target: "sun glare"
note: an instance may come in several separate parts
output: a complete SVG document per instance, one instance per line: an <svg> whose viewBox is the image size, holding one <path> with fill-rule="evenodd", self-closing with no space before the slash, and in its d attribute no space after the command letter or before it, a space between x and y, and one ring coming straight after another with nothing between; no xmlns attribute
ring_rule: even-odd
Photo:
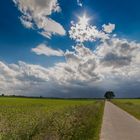
<svg viewBox="0 0 140 140"><path fill-rule="evenodd" d="M90 20L85 14L81 17L79 17L79 23L85 26L88 25L88 21Z"/></svg>

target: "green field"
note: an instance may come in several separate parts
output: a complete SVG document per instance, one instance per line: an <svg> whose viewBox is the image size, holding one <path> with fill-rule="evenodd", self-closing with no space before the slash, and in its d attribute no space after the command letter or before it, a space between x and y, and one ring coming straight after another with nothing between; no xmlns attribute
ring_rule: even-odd
<svg viewBox="0 0 140 140"><path fill-rule="evenodd" d="M99 136L101 125L104 105L104 101L86 100L69 100L47 99L42 99L20 98L15 98L1 97L0 100L0 140L46 140L44 139L51 140L99 140Z"/></svg>
<svg viewBox="0 0 140 140"><path fill-rule="evenodd" d="M114 99L112 102L117 105L123 109L137 118L140 119L140 99Z"/></svg>

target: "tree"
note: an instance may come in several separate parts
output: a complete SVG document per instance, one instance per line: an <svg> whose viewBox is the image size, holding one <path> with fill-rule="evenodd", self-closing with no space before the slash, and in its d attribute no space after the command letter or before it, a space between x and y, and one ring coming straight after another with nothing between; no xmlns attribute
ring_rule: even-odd
<svg viewBox="0 0 140 140"><path fill-rule="evenodd" d="M115 97L115 95L113 91L107 91L104 96L105 98L110 100L111 99Z"/></svg>
<svg viewBox="0 0 140 140"><path fill-rule="evenodd" d="M40 95L40 98L42 98L44 97Z"/></svg>
<svg viewBox="0 0 140 140"><path fill-rule="evenodd" d="M4 96L4 94L1 94L1 96Z"/></svg>

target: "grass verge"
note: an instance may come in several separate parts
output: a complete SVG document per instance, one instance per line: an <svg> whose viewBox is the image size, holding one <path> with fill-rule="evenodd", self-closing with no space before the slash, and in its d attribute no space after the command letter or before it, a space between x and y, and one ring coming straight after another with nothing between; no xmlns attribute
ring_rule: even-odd
<svg viewBox="0 0 140 140"><path fill-rule="evenodd" d="M140 120L140 99L115 99L111 101L118 106L126 111L135 117Z"/></svg>

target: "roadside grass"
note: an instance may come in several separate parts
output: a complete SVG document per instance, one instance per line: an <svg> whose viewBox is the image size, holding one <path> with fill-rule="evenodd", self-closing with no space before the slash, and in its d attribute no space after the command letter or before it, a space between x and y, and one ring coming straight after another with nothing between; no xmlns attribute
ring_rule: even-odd
<svg viewBox="0 0 140 140"><path fill-rule="evenodd" d="M104 105L104 101L88 100L69 100L47 99L36 99L16 98L0 98L0 140L56 140L99 140L99 136L101 125Z"/></svg>
<svg viewBox="0 0 140 140"><path fill-rule="evenodd" d="M140 120L140 99L115 99L111 101L118 106L126 111L134 116L138 119Z"/></svg>

